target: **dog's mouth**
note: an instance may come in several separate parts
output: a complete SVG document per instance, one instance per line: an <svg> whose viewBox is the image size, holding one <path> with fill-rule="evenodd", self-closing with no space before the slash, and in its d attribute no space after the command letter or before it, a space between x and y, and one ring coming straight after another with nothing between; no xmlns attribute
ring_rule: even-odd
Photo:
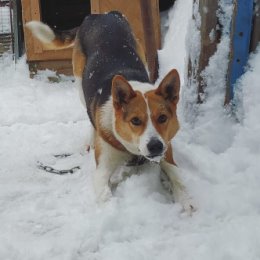
<svg viewBox="0 0 260 260"><path fill-rule="evenodd" d="M151 155L145 156L149 161L159 163L163 157L163 154L159 154L157 155Z"/></svg>

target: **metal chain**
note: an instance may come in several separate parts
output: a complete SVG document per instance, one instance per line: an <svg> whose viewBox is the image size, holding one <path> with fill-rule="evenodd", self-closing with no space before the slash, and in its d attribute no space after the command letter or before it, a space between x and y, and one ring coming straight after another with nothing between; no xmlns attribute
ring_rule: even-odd
<svg viewBox="0 0 260 260"><path fill-rule="evenodd" d="M55 169L52 167L45 165L38 161L37 163L38 165L36 166L40 169L50 173L61 175L69 174L73 174L78 170L81 168L78 166L74 167L70 169L63 170L59 170Z"/></svg>
<svg viewBox="0 0 260 260"><path fill-rule="evenodd" d="M80 166L77 166L70 169L62 170L58 170L50 166L46 165L39 161L37 161L37 166L38 168L47 172L59 175L72 174L74 174L77 170L81 169ZM70 156L73 154L57 154L59 155L54 155L55 158L65 158Z"/></svg>

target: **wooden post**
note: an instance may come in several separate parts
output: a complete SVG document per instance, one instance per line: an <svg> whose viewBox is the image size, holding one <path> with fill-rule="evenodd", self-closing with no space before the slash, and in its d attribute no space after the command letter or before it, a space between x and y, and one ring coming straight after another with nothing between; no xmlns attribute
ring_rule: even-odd
<svg viewBox="0 0 260 260"><path fill-rule="evenodd" d="M200 33L200 37L201 47L196 71L195 72L190 60L188 68L189 72L189 78L194 77L198 85L197 98L197 103L203 103L203 98L204 90L206 86L201 75L202 72L208 65L210 57L215 53L219 39L219 32L217 29L218 22L217 15L218 4L218 0L199 0L199 11L201 19Z"/></svg>
<svg viewBox="0 0 260 260"><path fill-rule="evenodd" d="M153 83L157 80L158 76L158 61L157 48L154 29L152 14L152 9L150 0L142 0L140 1L141 5L141 12L143 28L145 45L146 53L146 57L148 65L148 69L150 74L150 79Z"/></svg>
<svg viewBox="0 0 260 260"><path fill-rule="evenodd" d="M231 56L230 54L231 59L228 71L227 81L227 85L225 103L226 104L230 103L234 96L234 91L235 84L237 80L244 72L245 67L247 63L249 54L250 46L251 33L252 29L253 7L254 0L235 0L235 4L232 29L231 42Z"/></svg>

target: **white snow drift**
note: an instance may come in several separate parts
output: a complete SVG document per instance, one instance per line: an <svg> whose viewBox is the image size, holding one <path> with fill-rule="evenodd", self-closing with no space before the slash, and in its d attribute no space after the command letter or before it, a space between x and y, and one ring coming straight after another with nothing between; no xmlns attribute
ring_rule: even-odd
<svg viewBox="0 0 260 260"><path fill-rule="evenodd" d="M92 179L95 167L93 152L87 153L84 146L89 133L89 122L79 100L76 89L70 78L63 77L60 83L51 83L46 79L51 72L44 72L34 79L30 79L24 58L15 66L6 62L0 64L0 260L46 260L117 260L162 259L225 260L260 260L260 188L260 89L260 55L259 51L251 56L247 71L238 84L237 103L239 107L237 116L241 122L237 121L222 108L223 92L210 87L207 101L196 112L185 105L188 99L184 84L182 88L183 93L179 108L179 115L182 128L173 142L176 160L183 173L183 179L199 209L191 218L181 211L181 206L172 202L159 181L158 169L150 166L142 170L142 174L132 176L118 186L111 201L101 207L96 204L92 183ZM165 42L165 46L160 53L160 77L164 76L170 68L177 67L180 71L184 83L186 53L185 40L186 31L191 14L191 0L178 0L169 15L169 29ZM70 168L78 165L82 168L73 175L59 176L47 173L37 168L37 160L59 169ZM211 74L218 73L221 66L221 60L215 57L210 70ZM65 158L57 158L53 155L68 153L73 154ZM187 120L186 113L191 113L192 122Z"/></svg>

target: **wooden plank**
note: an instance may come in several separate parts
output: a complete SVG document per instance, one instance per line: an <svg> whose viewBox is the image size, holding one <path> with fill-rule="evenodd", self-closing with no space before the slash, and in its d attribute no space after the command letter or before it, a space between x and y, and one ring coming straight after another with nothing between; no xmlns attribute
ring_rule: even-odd
<svg viewBox="0 0 260 260"><path fill-rule="evenodd" d="M153 83L157 80L158 76L158 66L159 68L157 50L155 35L154 24L152 16L152 7L150 1L151 0L142 0L140 1L141 7L142 20L144 35L144 39L148 69L150 73L150 79Z"/></svg>
<svg viewBox="0 0 260 260"><path fill-rule="evenodd" d="M40 42L36 39L35 39L30 31L24 27L24 34L25 46L27 57L28 60L32 59L33 56L42 53L42 47ZM39 5L37 6L38 1L34 0L22 0L22 11L23 21L23 25L30 21L35 20L39 21L39 10L34 11L33 7L34 8L39 9Z"/></svg>
<svg viewBox="0 0 260 260"><path fill-rule="evenodd" d="M91 13L94 14L100 13L100 1L98 0L91 0Z"/></svg>
<svg viewBox="0 0 260 260"><path fill-rule="evenodd" d="M27 56L27 60L32 61L36 61L53 60L64 60L71 59L72 57L72 48L68 48L70 49L58 50L47 50L41 53L37 53L31 52L30 57L29 59Z"/></svg>
<svg viewBox="0 0 260 260"><path fill-rule="evenodd" d="M217 48L217 44L219 40L219 33L217 29L218 21L217 16L218 4L218 0L200 0L199 5L199 10L201 17L201 25L200 29L201 35L201 48L199 60L198 75L198 103L203 103L204 93L206 86L201 75L201 73L208 65L210 57L214 54Z"/></svg>
<svg viewBox="0 0 260 260"><path fill-rule="evenodd" d="M25 28L24 29L24 33L25 47L28 61L29 59L30 61L31 54L33 54L33 47L34 49L33 42L33 37L30 31ZM22 13L23 25L24 25L28 22L32 20L31 15L30 0L22 0Z"/></svg>
<svg viewBox="0 0 260 260"><path fill-rule="evenodd" d="M153 0L149 2L151 2L152 12L153 21L154 31L156 43L157 49L161 49L161 28L160 15L159 4L159 0Z"/></svg>
<svg viewBox="0 0 260 260"><path fill-rule="evenodd" d="M49 69L55 71L59 74L70 75L68 76L73 75L72 69L72 65L71 60L51 60L47 61L32 61L28 62L29 66L30 74L32 78L37 73L38 70L42 70Z"/></svg>
<svg viewBox="0 0 260 260"><path fill-rule="evenodd" d="M234 25L231 46L232 56L228 78L228 82L226 94L226 99L225 103L229 103L233 99L235 90L235 84L237 80L243 73L248 60L250 44L252 26L253 8L253 4L254 0L235 0L234 20L233 27Z"/></svg>
<svg viewBox="0 0 260 260"><path fill-rule="evenodd" d="M31 19L35 21L41 21L40 8L39 4L39 0L32 0L30 1L31 13ZM42 45L36 38L33 39L34 51L36 53L41 53L43 52Z"/></svg>
<svg viewBox="0 0 260 260"><path fill-rule="evenodd" d="M208 66L210 57L215 53L220 36L218 29L217 31L218 23L217 15L218 5L218 0L199 0L199 11L201 19L200 34L200 39L201 47L198 62L197 64L192 64L191 60L189 60L188 67L188 76L192 82L196 81L196 86L198 87L197 92L197 103L202 103L203 102L206 85L201 74L204 69Z"/></svg>

